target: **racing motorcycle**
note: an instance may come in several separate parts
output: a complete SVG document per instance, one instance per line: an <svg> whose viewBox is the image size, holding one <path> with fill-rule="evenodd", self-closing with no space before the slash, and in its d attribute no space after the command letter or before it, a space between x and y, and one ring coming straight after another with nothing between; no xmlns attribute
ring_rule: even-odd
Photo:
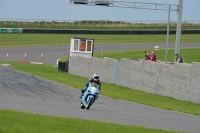
<svg viewBox="0 0 200 133"><path fill-rule="evenodd" d="M81 99L81 103L80 105L81 109L86 109L84 108L89 109L91 106L95 101L98 97L99 91L99 85L95 83L89 83L89 85L87 89L84 93Z"/></svg>

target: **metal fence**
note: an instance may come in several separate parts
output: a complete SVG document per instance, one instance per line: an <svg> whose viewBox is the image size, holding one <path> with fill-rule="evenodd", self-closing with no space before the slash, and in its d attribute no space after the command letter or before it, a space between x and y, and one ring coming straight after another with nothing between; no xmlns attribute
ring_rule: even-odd
<svg viewBox="0 0 200 133"><path fill-rule="evenodd" d="M121 27L140 26L151 26L155 25L158 26L162 26L167 25L167 20L159 21L128 21L104 20L58 20L40 19L18 19L4 18L0 18L0 25L27 25L52 26L99 26L106 27L104 26ZM186 20L182 22L183 25L190 26L200 25L200 20ZM172 21L170 22L171 26L175 26L176 25L176 21Z"/></svg>

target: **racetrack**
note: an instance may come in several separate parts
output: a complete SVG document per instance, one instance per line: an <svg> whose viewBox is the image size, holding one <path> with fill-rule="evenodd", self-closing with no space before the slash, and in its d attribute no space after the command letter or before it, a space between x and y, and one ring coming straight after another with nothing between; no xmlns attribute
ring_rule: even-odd
<svg viewBox="0 0 200 133"><path fill-rule="evenodd" d="M22 111L36 113L52 115L59 116L63 116L88 119L105 121L123 124L143 126L147 127L156 128L166 129L178 131L191 131L194 133L199 133L200 129L199 122L200 124L200 117L192 115L170 111L165 110L125 101L108 98L109 97L100 96L94 105L92 105L90 110L83 110L79 108L80 102L80 90L57 83L44 79L15 70L6 66L0 66L0 108L17 110Z"/></svg>
<svg viewBox="0 0 200 133"><path fill-rule="evenodd" d="M98 120L117 123L142 126L154 128L168 129L178 131L190 131L194 132L199 133L200 129L199 125L200 121L200 117L192 115L169 111L164 110L134 103L109 98L101 96L89 111L85 110L81 110L79 106L80 102L80 90L62 85L48 80L43 79L30 75L25 74L4 66L5 67L0 66L0 108L19 110L21 111L37 113L53 115ZM51 64L55 64L58 58L69 55L69 45L64 46L33 46L27 47L5 48L0 48L0 60L7 60L14 61L23 60L35 62L43 62ZM104 51L123 50L138 49L153 49L154 45L150 44L129 45L95 45L95 52L99 52L101 49ZM183 47L200 47L200 44L184 44ZM27 56L27 59L22 58L26 52ZM174 43L168 46L174 49ZM9 55L9 59L5 59L7 52ZM42 52L44 55L44 59L40 58ZM164 44L159 47L161 48L165 48ZM143 53L140 54L143 56Z"/></svg>
<svg viewBox="0 0 200 133"><path fill-rule="evenodd" d="M34 46L24 47L6 48L0 48L0 60L6 60L13 61L24 60L32 62L41 62L51 64L55 64L57 60L61 57L68 56L69 54L70 46L68 45L64 45L66 46ZM107 45L106 44L102 45L95 45L94 50L96 52L100 52L102 48L103 53L105 51L122 50L141 49L153 49L155 45L159 45L157 44L132 44L134 45L128 44L120 44L122 45L115 44L111 44ZM200 44L185 44L183 45L180 46L185 48L192 47L200 47ZM175 46L174 44L170 44L169 47L170 48L174 48ZM163 44L158 46L160 46L160 48L165 48L165 44ZM40 57L43 52L44 57L42 60ZM6 56L8 52L9 58L10 59L6 59ZM24 59L24 56L26 52L27 58L28 59ZM141 53L141 56L143 56L143 53Z"/></svg>

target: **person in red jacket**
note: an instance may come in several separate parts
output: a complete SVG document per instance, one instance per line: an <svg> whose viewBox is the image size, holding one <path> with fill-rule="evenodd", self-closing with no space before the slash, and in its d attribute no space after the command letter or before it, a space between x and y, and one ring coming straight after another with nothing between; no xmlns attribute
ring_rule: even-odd
<svg viewBox="0 0 200 133"><path fill-rule="evenodd" d="M80 43L79 51L85 51L85 41L82 41L81 45Z"/></svg>
<svg viewBox="0 0 200 133"><path fill-rule="evenodd" d="M153 50L152 52L151 50L151 61L155 61L156 63L156 55Z"/></svg>

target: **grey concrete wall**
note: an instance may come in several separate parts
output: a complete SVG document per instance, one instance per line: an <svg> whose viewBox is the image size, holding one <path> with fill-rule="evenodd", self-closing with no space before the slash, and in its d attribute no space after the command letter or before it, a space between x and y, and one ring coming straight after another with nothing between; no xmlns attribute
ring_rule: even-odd
<svg viewBox="0 0 200 133"><path fill-rule="evenodd" d="M189 101L197 103L200 103L200 63L192 63L192 65L184 64L178 64L170 65L147 61L145 63L141 63L137 61L133 61L125 59L121 59L120 70L120 85L133 89L137 89L152 93L175 98L181 100Z"/></svg>
<svg viewBox="0 0 200 133"><path fill-rule="evenodd" d="M100 76L102 81L109 83L116 83L116 68L117 60L111 59L107 58L109 59L91 58L87 58L78 56L74 57L75 56L70 56L69 65L69 73L75 75L83 77L92 78L92 75L97 72Z"/></svg>
<svg viewBox="0 0 200 133"><path fill-rule="evenodd" d="M200 103L200 63L192 63L191 68L192 66L191 71L191 78L190 87L190 91L189 95L190 97L190 101L192 101L196 103Z"/></svg>
<svg viewBox="0 0 200 133"><path fill-rule="evenodd" d="M160 95L172 97L181 100L190 101L196 103L200 103L200 63L192 63L191 65L185 64L177 64L171 65L160 63L153 62L149 61L145 61L145 64L138 61L123 59L120 60L120 64L121 65L117 64L117 60L111 59L88 58L78 57L70 57L69 69L69 73L75 75L83 77L91 78L93 73L98 72L101 76L101 80L108 83L115 83L119 85L133 89L141 90L147 92Z"/></svg>

